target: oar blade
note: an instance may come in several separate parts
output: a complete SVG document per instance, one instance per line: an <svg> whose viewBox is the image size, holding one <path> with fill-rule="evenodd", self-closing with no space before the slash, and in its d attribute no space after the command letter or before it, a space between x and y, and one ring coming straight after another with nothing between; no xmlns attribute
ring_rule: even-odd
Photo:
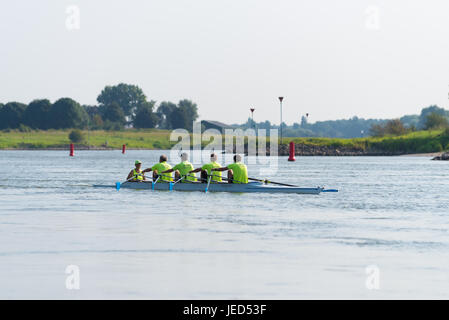
<svg viewBox="0 0 449 320"><path fill-rule="evenodd" d="M207 185L205 189L205 193L209 192L208 191L212 176L211 174L208 179L208 181Z"/></svg>

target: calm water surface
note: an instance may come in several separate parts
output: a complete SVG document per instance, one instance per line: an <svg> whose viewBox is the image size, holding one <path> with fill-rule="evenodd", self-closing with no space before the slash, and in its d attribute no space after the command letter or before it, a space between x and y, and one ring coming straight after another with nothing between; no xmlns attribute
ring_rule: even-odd
<svg viewBox="0 0 449 320"><path fill-rule="evenodd" d="M126 176L136 159L142 160L145 168L157 161L160 151L128 151L124 156L118 151L78 151L72 159L66 151L0 151L0 298L125 299L283 299L336 298L386 299L399 298L449 298L449 163L432 161L427 157L300 157L292 164L280 156L278 174L266 178L308 187L322 186L338 188L341 192L318 195L195 193L103 189L93 188L93 184L113 184ZM80 290L66 289L66 268L70 264L80 268ZM372 274L367 274L366 266L375 266L379 272L379 290L368 290L366 283ZM250 165L249 176L259 176L260 165Z"/></svg>

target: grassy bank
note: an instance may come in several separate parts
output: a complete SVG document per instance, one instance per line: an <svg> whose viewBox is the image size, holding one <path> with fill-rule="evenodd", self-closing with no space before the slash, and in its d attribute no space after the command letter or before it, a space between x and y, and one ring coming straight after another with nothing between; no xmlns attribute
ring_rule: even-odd
<svg viewBox="0 0 449 320"><path fill-rule="evenodd" d="M164 130L148 129L150 130L109 131L90 131L88 136L84 130L85 142L76 144L78 146L88 146L99 148L105 148L120 149L124 143L129 148L158 149L170 149L174 142L169 141L170 131ZM70 143L68 136L71 130L49 130L47 131L42 131L20 132L16 131L4 132L0 132L0 149L33 149L62 148L67 147Z"/></svg>
<svg viewBox="0 0 449 320"><path fill-rule="evenodd" d="M423 153L438 152L449 149L449 131L438 130L436 131L418 131L403 136L387 137L374 137L347 139L329 138L284 138L284 143L291 141L300 144L319 146L324 146L332 148L344 148L361 150L366 151L375 151L405 154L414 153ZM176 142L169 141L170 131L153 129L146 130L106 131L89 131L89 144L87 144L87 132L85 131L85 142L78 144L78 147L87 147L119 149L125 143L128 148L143 149L170 149ZM70 130L50 130L48 131L40 131L22 132L18 131L0 132L0 149L35 149L58 148L65 148L71 143L68 137ZM203 142L204 145L209 142Z"/></svg>
<svg viewBox="0 0 449 320"><path fill-rule="evenodd" d="M365 151L372 151L398 153L404 154L417 153L425 153L438 152L449 149L449 130L436 130L434 131L417 131L405 135L399 136L373 137L347 139L329 138L285 138L286 140L309 145L325 146L339 148L344 148L357 149Z"/></svg>

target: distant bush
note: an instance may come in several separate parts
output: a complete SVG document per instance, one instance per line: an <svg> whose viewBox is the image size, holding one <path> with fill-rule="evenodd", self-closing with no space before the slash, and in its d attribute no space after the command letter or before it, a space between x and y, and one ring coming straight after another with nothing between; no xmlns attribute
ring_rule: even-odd
<svg viewBox="0 0 449 320"><path fill-rule="evenodd" d="M159 141L155 141L153 144L153 147L157 149L162 149L162 145Z"/></svg>
<svg viewBox="0 0 449 320"><path fill-rule="evenodd" d="M388 121L384 124L373 124L370 129L370 134L375 137L382 137L386 135L392 135L394 136L403 135L411 131L415 130L410 128L405 127L403 123L398 119L393 119L395 120L390 120Z"/></svg>
<svg viewBox="0 0 449 320"><path fill-rule="evenodd" d="M69 134L69 140L73 143L79 143L83 142L85 138L83 133L82 131L78 129L73 129Z"/></svg>
<svg viewBox="0 0 449 320"><path fill-rule="evenodd" d="M425 128L426 130L439 129L449 128L449 122L447 117L443 115L438 114L434 112L427 115L425 122Z"/></svg>
<svg viewBox="0 0 449 320"><path fill-rule="evenodd" d="M18 128L19 131L22 132L31 132L32 130L31 128L23 124L20 124Z"/></svg>

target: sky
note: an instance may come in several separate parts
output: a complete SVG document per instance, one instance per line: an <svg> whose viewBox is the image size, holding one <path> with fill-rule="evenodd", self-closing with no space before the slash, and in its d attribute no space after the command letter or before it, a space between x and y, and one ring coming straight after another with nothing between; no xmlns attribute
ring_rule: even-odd
<svg viewBox="0 0 449 320"><path fill-rule="evenodd" d="M198 104L200 119L236 123L245 122L250 115L250 107L255 108L254 118L257 122L266 120L279 124L279 96L284 96L283 121L289 124L299 122L302 115L308 112L310 122L356 117L392 119L407 114L418 114L422 108L434 104L449 109L449 0L391 0L387 1L343 0L270 0L121 0L13 0L0 3L0 102L17 101L27 103L37 98L47 98L53 101L61 97L70 97L83 104L95 104L97 96L105 86L123 82L140 86L150 100L176 102L183 98L190 99Z"/></svg>

